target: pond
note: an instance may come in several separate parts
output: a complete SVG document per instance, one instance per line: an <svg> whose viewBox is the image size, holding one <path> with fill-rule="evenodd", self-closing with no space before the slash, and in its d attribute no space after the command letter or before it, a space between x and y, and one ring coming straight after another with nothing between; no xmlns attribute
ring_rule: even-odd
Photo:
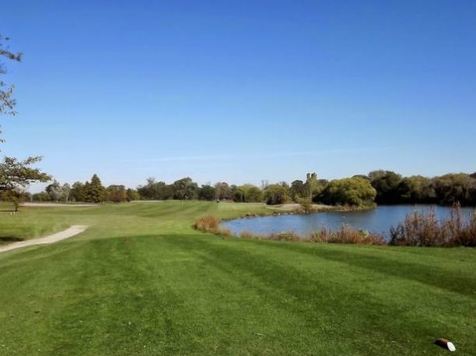
<svg viewBox="0 0 476 356"><path fill-rule="evenodd" d="M304 236L323 227L334 230L338 229L344 224L348 225L354 228L381 234L388 237L389 231L391 227L403 222L407 214L417 211L422 212L428 212L433 208L438 219L445 219L449 217L451 212L451 208L447 207L427 205L397 205L395 206L380 206L371 210L348 212L323 212L306 215L286 215L258 217L239 219L223 222L222 226L230 230L234 235L238 235L242 232L248 232L260 235L292 231L302 236ZM475 210L472 208L460 208L465 219L469 219Z"/></svg>

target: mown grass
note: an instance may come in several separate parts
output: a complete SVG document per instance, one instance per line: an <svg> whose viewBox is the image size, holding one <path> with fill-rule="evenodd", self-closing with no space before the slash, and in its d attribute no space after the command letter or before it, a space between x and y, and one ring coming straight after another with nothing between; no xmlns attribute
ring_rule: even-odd
<svg viewBox="0 0 476 356"><path fill-rule="evenodd" d="M33 208L23 210L17 224L11 222L19 216L2 215L0 222L0 232L6 226L12 226L10 233L25 237L37 224L50 231L60 228L61 224L87 224L92 227L82 235L50 246L32 247L0 254L0 355L105 355L210 354L431 355L447 353L431 343L438 337L447 337L455 343L459 354L470 355L476 351L476 250L470 248L430 249L403 247L314 244L278 241L226 239L196 231L191 226L200 216L211 215L226 218L252 213L264 213L267 209L261 205L186 202L110 205L97 208Z"/></svg>

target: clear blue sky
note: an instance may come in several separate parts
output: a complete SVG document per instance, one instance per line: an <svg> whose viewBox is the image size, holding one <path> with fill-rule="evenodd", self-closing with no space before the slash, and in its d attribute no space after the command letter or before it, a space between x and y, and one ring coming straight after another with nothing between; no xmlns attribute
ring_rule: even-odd
<svg viewBox="0 0 476 356"><path fill-rule="evenodd" d="M324 179L348 176L380 168L394 170L406 175L419 174L431 176L449 172L476 172L476 0L363 1L261 1L157 1L56 1L16 0L2 3L0 17L0 33L12 37L11 47L25 52L23 64L10 64L7 80L17 85L18 117L1 119L6 143L1 146L2 153L15 156L44 155L41 167L61 181L85 180L97 172L106 184L117 183L135 186L150 176L169 182L188 175L201 183L224 180L236 183L301 179L307 171L316 171Z"/></svg>

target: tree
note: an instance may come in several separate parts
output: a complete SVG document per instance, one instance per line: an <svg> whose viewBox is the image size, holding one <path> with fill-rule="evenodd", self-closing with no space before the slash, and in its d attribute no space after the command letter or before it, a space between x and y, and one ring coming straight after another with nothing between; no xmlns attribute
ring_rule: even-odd
<svg viewBox="0 0 476 356"><path fill-rule="evenodd" d="M58 181L54 180L52 184L48 185L45 189L45 190L48 194L50 198L50 200L57 202L60 200L63 194L62 188L61 187Z"/></svg>
<svg viewBox="0 0 476 356"><path fill-rule="evenodd" d="M272 184L267 186L264 191L264 197L266 204L270 205L285 204L289 199L289 186L284 182L280 184Z"/></svg>
<svg viewBox="0 0 476 356"><path fill-rule="evenodd" d="M198 198L201 200L211 201L215 199L216 191L215 193L215 189L213 186L206 184L208 185L202 185L198 193Z"/></svg>
<svg viewBox="0 0 476 356"><path fill-rule="evenodd" d="M3 161L0 165L0 193L2 193L3 198L12 201L17 212L19 203L22 195L21 190L29 184L36 181L45 182L51 178L48 175L35 168L30 167L42 159L36 156L31 156L22 161L12 157L4 157ZM0 60L0 114L6 114L15 115L14 109L16 104L13 94L14 86L6 84L1 77L6 73L5 65ZM9 37L5 37L0 34L0 57L19 62L23 54L11 52L5 43L9 41Z"/></svg>
<svg viewBox="0 0 476 356"><path fill-rule="evenodd" d="M302 180L296 180L291 183L290 191L290 195L293 201L297 202L300 199L306 197L307 193L307 188Z"/></svg>
<svg viewBox="0 0 476 356"><path fill-rule="evenodd" d="M372 185L377 191L376 202L379 204L394 204L399 203L399 196L398 189L400 184L402 180L402 176L394 172L390 171L374 171L369 173L369 177Z"/></svg>
<svg viewBox="0 0 476 356"><path fill-rule="evenodd" d="M320 196L320 200L327 204L338 205L365 206L372 205L377 193L368 180L357 177L349 178L334 180L329 183Z"/></svg>
<svg viewBox="0 0 476 356"><path fill-rule="evenodd" d="M317 190L319 185L316 173L307 173L305 187L306 192L306 196L305 197L309 199L311 201L314 195L319 193Z"/></svg>
<svg viewBox="0 0 476 356"><path fill-rule="evenodd" d="M55 180L45 188L45 191L49 198L48 200L51 201L56 201L54 202L62 201L66 202L69 201L70 195L72 190L69 184L66 183L62 185L57 181ZM43 197L37 197L38 199Z"/></svg>
<svg viewBox="0 0 476 356"><path fill-rule="evenodd" d="M95 174L91 177L91 182L86 182L84 189L85 191L85 201L89 202L98 203L102 202L105 200L106 196L106 190L102 184L100 178Z"/></svg>
<svg viewBox="0 0 476 356"><path fill-rule="evenodd" d="M463 173L457 174L447 174L433 179L432 186L436 194L436 199L439 204L446 205L451 205L455 203L459 203L462 205L471 205L473 201L472 192L474 185L474 178L472 178L468 175Z"/></svg>
<svg viewBox="0 0 476 356"><path fill-rule="evenodd" d="M61 200L65 202L68 202L70 198L71 191L71 187L68 183L64 183L62 187L62 193Z"/></svg>
<svg viewBox="0 0 476 356"><path fill-rule="evenodd" d="M398 203L420 204L425 203L434 203L436 198L436 194L432 185L431 179L421 176L412 176L403 178L399 185L397 190L398 194Z"/></svg>
<svg viewBox="0 0 476 356"><path fill-rule="evenodd" d="M262 202L263 200L263 193L260 188L254 185L250 184L246 184L239 187L244 191L245 201L246 202Z"/></svg>
<svg viewBox="0 0 476 356"><path fill-rule="evenodd" d="M127 197L127 201L131 201L140 200L141 198L141 197L137 190L136 190L129 188L128 188L126 192Z"/></svg>
<svg viewBox="0 0 476 356"><path fill-rule="evenodd" d="M117 203L126 202L128 197L127 198L127 193L126 189L124 185L109 185L106 190L107 200L113 202Z"/></svg>
<svg viewBox="0 0 476 356"><path fill-rule="evenodd" d="M193 182L191 178L187 177L176 181L173 184L173 198L180 200L192 200L197 198L199 189L197 183Z"/></svg>
<svg viewBox="0 0 476 356"><path fill-rule="evenodd" d="M164 182L158 182L153 178L148 178L145 186L140 186L136 189L142 199L151 200L163 200L172 199L174 194L174 189L173 185L168 185Z"/></svg>
<svg viewBox="0 0 476 356"><path fill-rule="evenodd" d="M78 202L82 202L86 201L86 197L85 186L83 183L79 182L75 182L72 186L70 194L70 198L74 201Z"/></svg>
<svg viewBox="0 0 476 356"><path fill-rule="evenodd" d="M44 190L43 192L36 193L32 195L32 199L33 201L46 202L51 200L51 198L48 193L47 194Z"/></svg>
<svg viewBox="0 0 476 356"><path fill-rule="evenodd" d="M14 109L16 104L14 97L13 98L14 87L13 85L9 85L0 78L0 114L10 114L14 115L15 113ZM0 34L0 56L12 61L21 61L22 53L17 53L11 52L6 44L9 40L9 38L5 37ZM6 69L4 64L0 61L0 76L6 74Z"/></svg>
<svg viewBox="0 0 476 356"><path fill-rule="evenodd" d="M19 200L19 192L28 185L33 182L46 182L50 180L50 176L36 168L32 168L33 165L40 161L41 157L30 157L22 161L17 160L16 158L8 157L4 157L3 161L0 165L0 191L4 197L4 199L10 200L14 205L16 211L18 210Z"/></svg>
<svg viewBox="0 0 476 356"><path fill-rule="evenodd" d="M217 200L229 200L233 199L233 193L228 183L224 182L219 182L215 184L215 196Z"/></svg>
<svg viewBox="0 0 476 356"><path fill-rule="evenodd" d="M238 186L232 185L232 194L234 202L261 202L263 199L263 192L258 187L251 184L243 184L245 185Z"/></svg>
<svg viewBox="0 0 476 356"><path fill-rule="evenodd" d="M146 185L137 187L137 190L141 196L141 197L145 199L149 199L153 200L154 199L158 199L158 187L155 178L151 177L146 179Z"/></svg>
<svg viewBox="0 0 476 356"><path fill-rule="evenodd" d="M230 186L232 200L235 202L245 202L245 191L240 187L236 185L231 185L231 188Z"/></svg>

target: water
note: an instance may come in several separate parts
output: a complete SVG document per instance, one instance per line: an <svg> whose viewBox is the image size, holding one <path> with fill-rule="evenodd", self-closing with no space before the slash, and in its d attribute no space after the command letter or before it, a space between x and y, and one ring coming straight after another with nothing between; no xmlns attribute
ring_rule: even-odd
<svg viewBox="0 0 476 356"><path fill-rule="evenodd" d="M355 228L388 236L390 228L404 221L407 214L417 211L422 212L427 212L433 208L438 219L445 219L450 216L451 208L447 207L424 205L398 205L394 206L380 206L375 209L371 210L351 212L324 212L305 215L285 215L249 218L233 220L225 222L221 224L235 235L239 235L243 231L261 235L291 231L303 236L320 229L324 227L334 230L338 229L344 224L349 225ZM462 208L461 210L464 217L468 219L474 213L474 208Z"/></svg>

